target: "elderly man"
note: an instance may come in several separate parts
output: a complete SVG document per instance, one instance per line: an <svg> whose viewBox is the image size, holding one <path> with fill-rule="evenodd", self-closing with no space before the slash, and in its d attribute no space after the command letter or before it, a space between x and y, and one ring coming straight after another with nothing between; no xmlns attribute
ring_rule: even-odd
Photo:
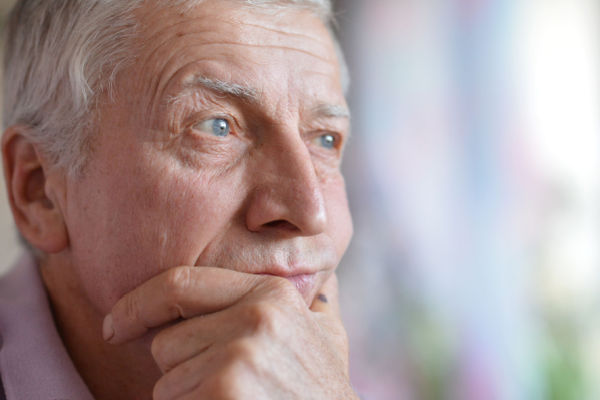
<svg viewBox="0 0 600 400"><path fill-rule="evenodd" d="M339 316L335 270L351 238L352 228L340 163L350 124L344 93L343 60L330 30L331 6L327 0L250 1L232 0L19 0L9 20L4 76L5 128L2 141L5 178L14 219L33 256L24 258L0 283L0 371L6 399L356 399L349 382L346 335Z"/></svg>

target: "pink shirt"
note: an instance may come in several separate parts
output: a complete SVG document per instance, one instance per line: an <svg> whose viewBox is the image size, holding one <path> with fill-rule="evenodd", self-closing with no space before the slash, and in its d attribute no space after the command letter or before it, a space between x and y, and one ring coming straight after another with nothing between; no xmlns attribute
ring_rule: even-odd
<svg viewBox="0 0 600 400"><path fill-rule="evenodd" d="M8 273L0 279L0 375L5 394L7 400L94 400L71 360L56 329L46 293L36 263L32 256L24 255ZM0 400L2 395L0 389Z"/></svg>

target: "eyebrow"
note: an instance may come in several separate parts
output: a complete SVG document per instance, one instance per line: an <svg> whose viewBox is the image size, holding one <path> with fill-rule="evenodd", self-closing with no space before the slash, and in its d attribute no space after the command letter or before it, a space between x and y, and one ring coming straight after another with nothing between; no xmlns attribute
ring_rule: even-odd
<svg viewBox="0 0 600 400"><path fill-rule="evenodd" d="M259 93L257 89L235 83L228 82L199 75L195 75L184 81L183 85L185 89L192 89L202 87L223 96L238 98L238 99L249 102L257 102L259 99ZM172 100L178 100L181 95Z"/></svg>
<svg viewBox="0 0 600 400"><path fill-rule="evenodd" d="M351 119L351 114L347 107L340 105L322 103L313 108L312 112L316 115L320 117L332 118L336 118Z"/></svg>
<svg viewBox="0 0 600 400"><path fill-rule="evenodd" d="M222 96L233 97L251 103L257 103L260 99L259 91L257 89L239 84L206 77L202 75L194 75L183 82L184 89L194 89L200 87L205 88ZM329 104L325 103L321 103L312 108L312 113L318 117L329 118L334 118L351 119L351 114L347 107L342 105ZM181 94L171 98L170 102L176 102L186 95Z"/></svg>

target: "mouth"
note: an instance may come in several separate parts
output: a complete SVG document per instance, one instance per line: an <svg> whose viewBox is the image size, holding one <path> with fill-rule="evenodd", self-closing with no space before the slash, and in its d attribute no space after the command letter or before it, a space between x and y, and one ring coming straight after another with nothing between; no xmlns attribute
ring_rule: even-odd
<svg viewBox="0 0 600 400"><path fill-rule="evenodd" d="M311 301L311 297L314 293L317 283L317 272L313 273L302 273L294 275L284 275L269 273L261 273L258 275L265 275L278 276L283 278L287 280L293 284L300 293L307 303Z"/></svg>
<svg viewBox="0 0 600 400"><path fill-rule="evenodd" d="M334 271L338 261L336 253L332 247L327 245L311 246L305 246L301 243L296 246L289 245L285 246L281 245L268 247L262 246L245 247L241 249L228 247L219 249L215 252L208 251L196 259L196 266L213 265L239 272L257 275L268 275L280 277L289 281L298 291L310 307L318 290L329 275Z"/></svg>
<svg viewBox="0 0 600 400"><path fill-rule="evenodd" d="M206 245L195 261L194 265L201 266L216 266L248 274L277 276L286 279L309 301L326 279L336 268L339 262L339 256L333 241L328 235L320 235L313 238L296 237L292 239L276 240L269 236L252 236L251 240L226 240L219 238Z"/></svg>

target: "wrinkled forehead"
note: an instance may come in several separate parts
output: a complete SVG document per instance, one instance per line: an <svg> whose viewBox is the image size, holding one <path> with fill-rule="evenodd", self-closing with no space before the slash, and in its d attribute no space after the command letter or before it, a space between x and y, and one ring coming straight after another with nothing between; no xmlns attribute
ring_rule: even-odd
<svg viewBox="0 0 600 400"><path fill-rule="evenodd" d="M331 33L319 17L308 9L251 7L240 1L215 0L203 2L183 13L178 7L144 7L139 9L136 16L140 27L138 33L138 63L143 66L145 87L137 90L147 90L150 97L160 98L175 85L184 86L196 75L216 81L248 88L261 92L286 93L308 98L315 97L315 103L343 103L343 92L340 80L340 67Z"/></svg>
<svg viewBox="0 0 600 400"><path fill-rule="evenodd" d="M295 6L291 3L287 6L266 5L254 6L240 0L205 0L192 7L183 8L174 4L165 6L152 2L136 10L136 18L139 24L138 38L140 42L150 47L168 39L172 34L181 37L188 35L201 36L207 42L213 40L215 45L220 44L259 46L269 46L275 50L278 46L314 54L331 62L336 62L337 55L330 32L320 16L308 8Z"/></svg>

